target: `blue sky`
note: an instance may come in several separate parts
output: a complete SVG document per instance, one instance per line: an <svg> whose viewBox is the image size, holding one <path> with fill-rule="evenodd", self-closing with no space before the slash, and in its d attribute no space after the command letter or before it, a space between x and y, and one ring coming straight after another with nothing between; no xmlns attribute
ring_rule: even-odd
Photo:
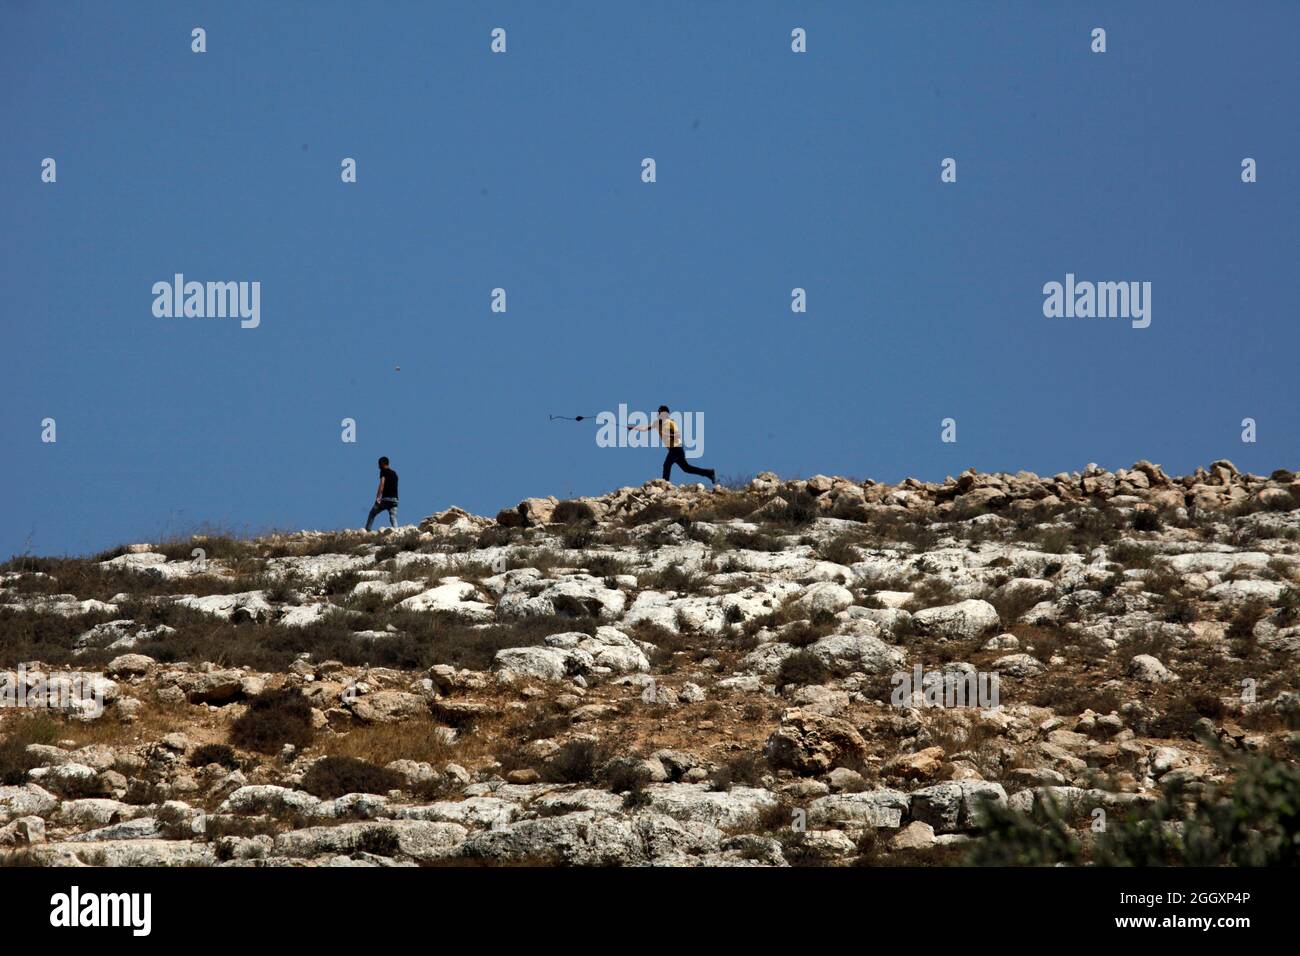
<svg viewBox="0 0 1300 956"><path fill-rule="evenodd" d="M705 414L704 464L730 476L761 471L938 480L966 469L1053 472L1151 459L1180 474L1223 456L1256 473L1300 465L1295 393L1297 205L1300 4L960 3L29 3L0 3L0 375L1 553L79 553L210 524L236 531L360 526L374 491L374 458L386 453L401 476L403 522L454 504L488 514L530 495L593 495L659 475L660 450L597 448L593 426L548 422L547 416L668 405ZM1152 323L1044 318L1042 286L1070 272L1082 280L1152 282ZM194 280L261 282L261 323L153 316L151 286L179 272ZM507 54L488 52L492 28L507 29ZM808 30L808 53L790 52L791 28ZM342 157L358 160L358 183L340 182ZM1242 157L1258 160L1259 182L1241 183ZM791 288L807 289L808 313L790 312ZM206 28L208 53L190 52L192 27ZM940 183L942 158L958 160L958 182ZM1090 30L1107 29L1107 53L1090 52ZM489 311L494 287L507 289L507 314ZM957 443L940 442L942 418L957 419ZM1240 441L1242 418L1257 420L1258 443ZM43 158L56 158L58 183L40 182ZM656 159L657 183L641 183L641 158ZM341 442L341 419L357 420L357 442ZM40 441L44 418L56 419L57 443Z"/></svg>

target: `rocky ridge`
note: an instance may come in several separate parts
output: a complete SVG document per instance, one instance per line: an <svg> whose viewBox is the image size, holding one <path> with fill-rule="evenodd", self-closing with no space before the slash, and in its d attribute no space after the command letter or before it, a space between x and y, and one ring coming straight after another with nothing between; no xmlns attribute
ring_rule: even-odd
<svg viewBox="0 0 1300 956"><path fill-rule="evenodd" d="M89 559L15 558L0 569L0 689L29 705L0 707L0 854L40 865L438 865L469 862L586 865L762 865L964 861L988 836L993 805L1032 818L1061 813L1087 856L1098 812L1127 816L1175 794L1193 802L1232 783L1235 754L1295 763L1300 710L1300 478L1288 471L1249 476L1223 460L1179 478L1144 460L1127 469L1040 475L965 473L939 483L758 476L735 489L656 482L584 499L529 498L489 519L453 507L395 532L298 532L242 541L215 535L131 545Z"/></svg>

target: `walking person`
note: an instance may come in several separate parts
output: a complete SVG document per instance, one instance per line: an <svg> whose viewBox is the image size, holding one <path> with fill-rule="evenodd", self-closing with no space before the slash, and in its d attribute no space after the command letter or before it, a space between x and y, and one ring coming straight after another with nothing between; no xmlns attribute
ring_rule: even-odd
<svg viewBox="0 0 1300 956"><path fill-rule="evenodd" d="M387 510L391 528L397 528L398 484L398 474L389 467L389 458L380 456L378 463L380 478L374 505L371 509L365 527L365 531L370 531L374 520L380 512Z"/></svg>
<svg viewBox="0 0 1300 956"><path fill-rule="evenodd" d="M662 476L664 480L669 480L672 466L676 464L686 473L707 477L717 487L716 470L698 468L688 463L683 446L679 426L670 416L670 410L665 404L658 407L657 419L654 423L643 426L627 426L629 431L647 432L654 430L658 432L661 441L668 450L667 455L663 463Z"/></svg>

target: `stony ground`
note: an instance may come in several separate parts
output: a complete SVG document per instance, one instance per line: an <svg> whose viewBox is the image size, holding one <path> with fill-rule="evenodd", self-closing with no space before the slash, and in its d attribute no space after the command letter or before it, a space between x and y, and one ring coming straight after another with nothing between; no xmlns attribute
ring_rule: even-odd
<svg viewBox="0 0 1300 956"><path fill-rule="evenodd" d="M1288 471L1250 477L1224 461L1177 479L1151 464L1051 476L964 473L945 482L889 485L822 476L785 482L768 473L729 490L653 482L589 500L530 499L489 519L452 509L395 532L303 532L242 541L214 534L124 547L89 559L16 557L0 569L0 677L10 705L0 710L0 860L11 865L633 865L940 864L987 860L996 819L1056 820L1087 862L1107 819L1135 819L1174 796L1185 805L1220 799L1247 755L1295 768L1300 708L1300 481ZM30 706L44 687L49 707Z"/></svg>

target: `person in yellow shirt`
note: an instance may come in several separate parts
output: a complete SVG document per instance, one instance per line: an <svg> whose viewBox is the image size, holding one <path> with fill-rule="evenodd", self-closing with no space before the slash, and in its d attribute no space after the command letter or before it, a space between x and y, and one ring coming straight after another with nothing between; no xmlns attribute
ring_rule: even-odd
<svg viewBox="0 0 1300 956"><path fill-rule="evenodd" d="M663 480L669 480L671 468L675 463L686 473L707 477L717 487L716 470L696 468L688 463L682 443L680 429L676 422L670 418L670 409L664 404L658 407L657 419L654 423L643 426L628 426L629 431L647 432L653 430L657 431L661 440L668 452L663 464L662 474Z"/></svg>

